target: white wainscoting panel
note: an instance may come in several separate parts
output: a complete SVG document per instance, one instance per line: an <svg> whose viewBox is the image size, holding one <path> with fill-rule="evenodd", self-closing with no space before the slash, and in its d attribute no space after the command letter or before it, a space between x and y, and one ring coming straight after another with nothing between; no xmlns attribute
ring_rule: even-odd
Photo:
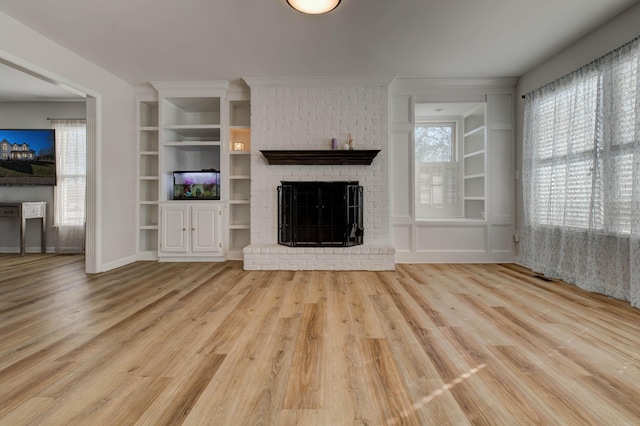
<svg viewBox="0 0 640 426"><path fill-rule="evenodd" d="M390 156L391 166L394 171L394 178L391 182L391 211L392 217L412 217L412 193L408 190L406 182L412 181L413 177L413 169L411 159L411 131L403 130L391 130Z"/></svg>
<svg viewBox="0 0 640 426"><path fill-rule="evenodd" d="M396 249L396 253L402 253L409 252L413 251L413 224L393 224L391 228L392 238L392 246Z"/></svg>
<svg viewBox="0 0 640 426"><path fill-rule="evenodd" d="M416 224L416 252L448 252L452 253L461 252L487 252L487 224L475 225L436 225L432 223L424 225Z"/></svg>
<svg viewBox="0 0 640 426"><path fill-rule="evenodd" d="M490 225L490 251L494 253L512 253L513 249L513 225L509 224L505 225Z"/></svg>
<svg viewBox="0 0 640 426"><path fill-rule="evenodd" d="M487 95L487 107L488 109L487 114L491 124L498 124L513 125L513 96L509 94L507 95Z"/></svg>
<svg viewBox="0 0 640 426"><path fill-rule="evenodd" d="M412 125L413 115L413 104L411 96L390 96L390 121L392 125Z"/></svg>
<svg viewBox="0 0 640 426"><path fill-rule="evenodd" d="M489 202L490 204L490 214L492 218L513 218L514 202L514 182L513 131L510 129L489 129L489 136L490 149L489 164L490 176L489 174L490 194Z"/></svg>

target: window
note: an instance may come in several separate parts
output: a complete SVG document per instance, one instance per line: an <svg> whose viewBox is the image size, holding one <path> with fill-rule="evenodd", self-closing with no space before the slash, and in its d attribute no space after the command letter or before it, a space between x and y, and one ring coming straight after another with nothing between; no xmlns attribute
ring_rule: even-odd
<svg viewBox="0 0 640 426"><path fill-rule="evenodd" d="M520 260L537 272L573 283L586 290L629 301L636 307L640 307L640 238L640 37L556 81L526 95L523 128L523 210L524 224L520 248Z"/></svg>
<svg viewBox="0 0 640 426"><path fill-rule="evenodd" d="M417 123L415 127L415 157L417 162L452 162L455 158L456 122L448 122L446 123Z"/></svg>
<svg viewBox="0 0 640 426"><path fill-rule="evenodd" d="M595 146L596 118L595 114L598 88L598 76L586 75L570 87L564 88L552 96L544 96L540 101L538 107L538 119L535 124L538 141L535 146L535 156L537 160L537 175L534 192L537 194L536 215L540 224L551 225L566 225L585 228L589 225L590 218L589 211L593 181L593 162Z"/></svg>
<svg viewBox="0 0 640 426"><path fill-rule="evenodd" d="M51 120L52 126L56 132L56 156L57 178L54 203L54 225L57 229L58 240L57 249L58 253L73 252L82 252L84 240L86 175L86 127L85 120Z"/></svg>
<svg viewBox="0 0 640 426"><path fill-rule="evenodd" d="M562 79L555 84L539 90L528 96L525 131L525 139L529 138L529 151L531 155L531 212L529 221L537 225L573 227L579 229L593 229L608 233L629 233L631 228L633 171L633 149L635 134L638 74L638 53L629 52L627 56L620 55L617 60L603 64L596 62Z"/></svg>
<svg viewBox="0 0 640 426"><path fill-rule="evenodd" d="M458 194L458 183L459 179L458 166L456 159L456 136L457 122L418 122L415 126L414 134L415 146L415 168L416 182L415 186L416 218L425 217L452 216L451 212L441 209L449 207L456 207L460 204ZM434 208L441 211L433 211Z"/></svg>

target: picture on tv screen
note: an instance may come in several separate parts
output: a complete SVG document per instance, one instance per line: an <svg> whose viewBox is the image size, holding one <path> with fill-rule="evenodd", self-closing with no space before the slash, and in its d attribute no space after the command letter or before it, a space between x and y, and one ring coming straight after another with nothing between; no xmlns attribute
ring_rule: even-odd
<svg viewBox="0 0 640 426"><path fill-rule="evenodd" d="M55 130L51 129L0 129L0 185L8 186L15 185L27 186L46 185L56 185L55 136Z"/></svg>

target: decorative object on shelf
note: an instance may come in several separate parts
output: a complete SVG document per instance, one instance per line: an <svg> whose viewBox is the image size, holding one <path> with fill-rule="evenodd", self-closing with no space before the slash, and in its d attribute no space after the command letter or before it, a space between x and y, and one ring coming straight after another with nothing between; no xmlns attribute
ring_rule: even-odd
<svg viewBox="0 0 640 426"><path fill-rule="evenodd" d="M315 15L327 13L333 10L340 4L341 0L287 0L287 3L294 9L302 13Z"/></svg>
<svg viewBox="0 0 640 426"><path fill-rule="evenodd" d="M344 142L346 143L343 146L343 150L347 151L350 150L350 147L348 142Z"/></svg>
<svg viewBox="0 0 640 426"><path fill-rule="evenodd" d="M236 151L243 151L244 149L244 143L242 142L234 142L233 145L233 150Z"/></svg>
<svg viewBox="0 0 640 426"><path fill-rule="evenodd" d="M338 149L338 145L337 138L332 138L332 150L336 150Z"/></svg>
<svg viewBox="0 0 640 426"><path fill-rule="evenodd" d="M381 150L338 150L334 151L330 150L261 150L261 152L267 160L270 165L369 165Z"/></svg>
<svg viewBox="0 0 640 426"><path fill-rule="evenodd" d="M353 150L354 149L353 140L351 136L351 133L349 133L348 138L348 144L349 150Z"/></svg>

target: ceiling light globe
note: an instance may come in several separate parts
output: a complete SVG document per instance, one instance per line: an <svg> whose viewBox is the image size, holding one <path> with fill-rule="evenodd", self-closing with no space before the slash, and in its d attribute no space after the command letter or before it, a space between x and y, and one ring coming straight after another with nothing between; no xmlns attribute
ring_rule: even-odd
<svg viewBox="0 0 640 426"><path fill-rule="evenodd" d="M291 7L300 12L307 14L323 14L331 11L337 7L340 4L341 0L287 0L287 2Z"/></svg>

